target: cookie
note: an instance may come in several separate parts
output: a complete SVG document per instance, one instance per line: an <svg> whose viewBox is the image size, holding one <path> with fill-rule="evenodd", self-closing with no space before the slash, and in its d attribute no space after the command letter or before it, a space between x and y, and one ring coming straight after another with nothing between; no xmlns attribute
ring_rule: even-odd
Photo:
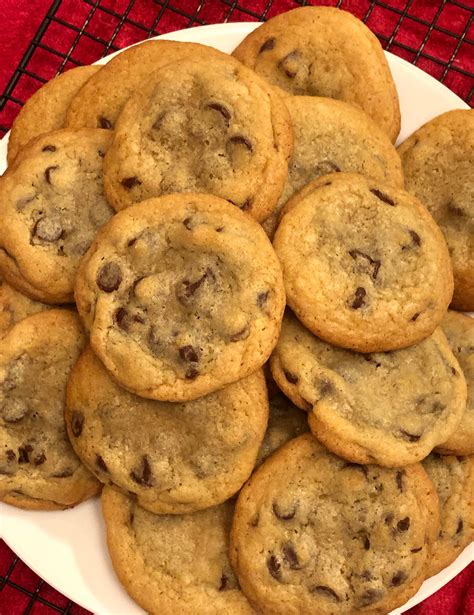
<svg viewBox="0 0 474 615"><path fill-rule="evenodd" d="M434 544L431 556L427 564L427 576L433 576L453 562L464 548L474 540L474 458L441 455L433 453L423 461L423 466L434 485L439 496L440 508L440 529L438 537Z"/></svg>
<svg viewBox="0 0 474 615"><path fill-rule="evenodd" d="M70 102L80 89L92 76L98 72L100 67L96 66L84 66L71 69L46 83L30 97L20 111L13 124L9 137L7 159L10 166L19 152L25 147L30 140L40 135L65 127L66 112Z"/></svg>
<svg viewBox="0 0 474 615"><path fill-rule="evenodd" d="M309 410L309 423L311 430L319 440L333 452L354 463L375 463L389 467L402 466L419 461L428 455L434 447L445 441L456 429L466 408L466 384L460 368L441 329L437 329L431 336L416 346L388 353L361 354L335 347L319 339L306 330L294 316L287 314L284 319L280 338L271 359L272 372L278 385L296 401L303 400Z"/></svg>
<svg viewBox="0 0 474 615"><path fill-rule="evenodd" d="M294 144L293 153L288 166L288 176L283 193L276 209L263 225L268 234L272 238L277 226L280 212L286 201L306 184L322 175L335 172L350 172L359 173L374 180L390 184L403 189L404 183L401 162L396 150L385 133L365 113L345 102L332 99L309 96L294 96L286 98L285 102L291 117L294 135Z"/></svg>
<svg viewBox="0 0 474 615"><path fill-rule="evenodd" d="M3 338L7 333L16 323L30 315L50 308L50 306L40 302L34 301L23 295L5 282L0 281L0 338Z"/></svg>
<svg viewBox="0 0 474 615"><path fill-rule="evenodd" d="M448 439L437 447L438 451L448 454L461 455L469 455L474 454L474 320L468 316L449 310L442 323L442 328L447 338L453 353L460 365L467 383L467 400L466 409L456 430Z"/></svg>
<svg viewBox="0 0 474 615"><path fill-rule="evenodd" d="M102 495L102 509L106 527L108 548L115 572L130 596L150 615L174 615L179 612L185 615L216 615L226 613L233 615L250 615L254 612L241 591L230 565L227 554L233 507L231 502L188 515L155 515L139 507L134 500L109 487L104 487Z"/></svg>
<svg viewBox="0 0 474 615"><path fill-rule="evenodd" d="M0 347L0 500L23 508L35 510L52 510L69 508L98 493L100 489L99 483L80 462L69 442L64 421L64 412L66 400L66 387L69 374L85 342L84 336L78 317L72 311L55 309L34 314L17 323L4 338Z"/></svg>
<svg viewBox="0 0 474 615"><path fill-rule="evenodd" d="M103 157L112 137L110 132L103 130L69 130L65 129L43 135L29 144L17 157L14 165L9 168L0 180L0 214L2 221L0 228L0 272L7 282L31 298L48 303L64 303L73 301L73 285L79 262L98 230L114 213L104 197L102 175Z"/></svg>
<svg viewBox="0 0 474 615"><path fill-rule="evenodd" d="M415 464L399 470L351 464L328 452L308 433L288 442L263 464L240 492L236 505L231 533L230 558L244 592L261 612L286 615L326 614L387 613L414 595L424 579L424 568L439 527L437 497L431 482L420 464Z"/></svg>
<svg viewBox="0 0 474 615"><path fill-rule="evenodd" d="M70 439L76 452L84 464L104 483L114 482L123 492L135 495L140 506L152 512L163 514L188 513L222 503L237 492L251 474L265 431L268 415L268 404L265 381L261 370L217 392L188 403L175 404L144 399L127 392L115 383L91 350L87 348L76 365L69 380L66 422Z"/></svg>
<svg viewBox="0 0 474 615"><path fill-rule="evenodd" d="M144 86L148 81L151 73L161 67L188 57L207 59L215 57L228 57L227 55L211 47L194 43L158 40L143 42L125 50L101 67L99 72L82 87L71 101L67 114L66 126L73 128L98 128L113 129L122 109L129 97Z"/></svg>
<svg viewBox="0 0 474 615"><path fill-rule="evenodd" d="M233 52L234 56L272 84L292 95L307 95L339 99L360 108L376 122L394 143L400 130L400 112L396 88L381 46L375 35L358 19L347 12L328 7L305 7L290 11L272 18L250 33Z"/></svg>
<svg viewBox="0 0 474 615"><path fill-rule="evenodd" d="M263 221L272 213L282 192L292 147L292 130L288 111L279 96L257 75L231 58L223 56L187 59L161 68L148 76L147 85L137 91L126 104L116 125L114 141L105 159L104 183L107 196L117 211L145 199L173 193L198 192L213 194L228 200L259 221Z"/></svg>
<svg viewBox="0 0 474 615"><path fill-rule="evenodd" d="M452 307L459 310L474 311L474 119L474 110L452 110L435 118L420 128L400 146L399 151L402 160L407 189L415 195L428 209L442 229L449 248L454 270L454 292Z"/></svg>
<svg viewBox="0 0 474 615"><path fill-rule="evenodd" d="M421 341L431 334L444 317L452 295L453 283L449 254L441 232L429 214L417 199L402 190L352 174L338 173L325 176L307 185L287 203L274 239L274 246L282 266L288 304L307 328L330 343L362 352L387 351L406 347Z"/></svg>
<svg viewBox="0 0 474 615"><path fill-rule="evenodd" d="M120 212L102 230L83 260L76 281L76 300L79 312L90 332L92 348L121 385L140 396L167 401L191 400L214 391L251 374L265 363L277 341L285 302L281 269L272 247L261 226L229 203L211 195L179 194L149 200Z"/></svg>
<svg viewBox="0 0 474 615"><path fill-rule="evenodd" d="M270 383L268 387L269 407L270 409L267 429L259 451L258 457L255 465L258 466L273 453L284 444L288 441L308 431L307 416L291 403L291 401L280 392L274 383Z"/></svg>

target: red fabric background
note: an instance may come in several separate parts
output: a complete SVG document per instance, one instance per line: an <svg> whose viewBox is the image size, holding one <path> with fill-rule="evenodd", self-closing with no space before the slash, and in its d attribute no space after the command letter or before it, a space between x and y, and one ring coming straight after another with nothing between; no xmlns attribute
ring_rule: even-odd
<svg viewBox="0 0 474 615"><path fill-rule="evenodd" d="M46 14L52 0L0 0L0 93L3 91ZM14 553L0 540L0 615L18 615L26 611L36 615L51 615L57 611L40 602L42 598L62 609L68 604L68 599L46 584L21 561L17 563L9 577L10 584L6 584L2 590L1 578L7 575L14 560ZM437 25L460 35L464 30L470 15L468 5L474 7L471 0L464 0L464 6L455 6L449 3L440 12L441 4L438 0L414 0L395 37L390 50L413 62L415 54L402 48L404 44L417 49L427 35L428 28L410 19L410 14L431 22L437 14ZM433 596L409 611L410 615L474 615L474 563ZM406 0L386 0L386 7L374 7L367 24L378 33L388 36L394 31L400 16L388 8L405 9ZM236 8L229 17L229 5L223 2L205 2L198 18L208 23L222 22L227 16L232 21L247 21L253 18ZM429 37L424 49L428 54L445 61L449 59L457 44L456 40L441 32L433 32ZM91 6L79 0L63 0L58 16L80 27ZM139 0L129 15L136 21L150 27L162 3L149 0ZM74 31L54 25L49 28L45 38L46 43L56 49L67 51L75 35ZM45 53L33 58L33 69L47 79L53 77L62 59ZM84 36L73 57L83 63L93 62L103 52L103 47ZM89 31L108 40L118 21L103 12L90 22ZM453 71L444 81L465 100L474 84L471 78ZM160 33L182 28L189 24L189 18L165 11L158 27ZM471 44L465 42L460 46L454 65L474 73L474 52ZM145 37L143 30L125 25L121 30L115 42L118 47L124 47ZM13 94L24 101L40 84L25 78L21 80ZM344 0L343 7L360 17L364 16L370 4L367 0ZM439 78L444 68L430 59L420 58L417 65ZM20 107L9 103L0 115L2 125L9 126ZM176 0L170 4L192 15L200 3L196 0ZM269 17L297 5L290 0L275 0L268 13ZM239 5L261 14L268 2L262 0L241 0ZM103 5L120 12L130 3L125 0L102 0ZM69 612L75 615L84 615L88 612L74 604ZM36 594L33 598L16 588L14 584ZM468 32L471 41L474 34L474 23ZM311 4L336 4L328 0Z"/></svg>

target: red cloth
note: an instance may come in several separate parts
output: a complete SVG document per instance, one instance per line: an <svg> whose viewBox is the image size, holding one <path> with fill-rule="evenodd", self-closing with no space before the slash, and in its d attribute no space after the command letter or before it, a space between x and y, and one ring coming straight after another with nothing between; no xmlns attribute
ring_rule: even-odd
<svg viewBox="0 0 474 615"><path fill-rule="evenodd" d="M417 17L431 23L436 18L438 26L461 36L467 25L470 13L467 7L471 0L465 0L464 7L447 3L440 11L442 4L437 0L413 0L396 33L390 50L410 61L414 60L416 54L403 47L407 46L417 49L427 37L424 52L441 61L448 61L460 40L441 32L433 30L413 19ZM3 91L51 5L51 0L1 0L0 41L0 91ZM33 593L39 586L41 579L19 560L11 571L15 555L0 539L0 589L3 578L8 575L9 581L0 592L0 615L19 615L32 604L31 614L45 615L57 612L45 604L46 601L64 609L69 600L44 582L37 595L32 597L18 589L15 585ZM231 11L230 3L220 0L173 0L169 5L181 11L181 15L168 9L163 11L157 30L162 33L186 27L193 15L206 24L225 21L248 21L256 18L237 7ZM474 615L474 564L472 564L433 596L409 611L410 615ZM367 24L377 33L389 37L394 31L407 4L407 0L385 0L385 6L374 6ZM91 9L91 4L80 0L63 0L56 16L80 28ZM47 28L42 42L55 49L67 52L77 34L75 30L53 23ZM37 50L26 67L49 80L54 74L63 59L46 51ZM165 3L148 0L136 0L128 16L132 20L149 28ZM87 32L108 41L118 24L117 18L101 10L95 12L87 27ZM103 53L104 46L83 35L73 54L80 63L91 63ZM465 40L460 44L454 64L465 71L474 73L474 55L468 39L472 40L474 29L472 24ZM474 84L472 78L455 71L449 71L444 83L466 100ZM123 25L114 43L120 48L145 38L145 31L129 23ZM39 81L23 76L13 92L14 97L24 100L40 85ZM367 0L344 0L342 7L362 18L372 4ZM438 78L442 76L444 67L433 60L420 57L417 65ZM266 6L267 0L240 0L238 6L260 15ZM267 18L298 5L290 0L275 0L267 13ZM9 126L20 107L12 103L8 103L0 116L0 125ZM101 6L112 9L119 13L129 6L129 0L102 0ZM86 615L87 611L74 604L70 612L74 615ZM336 5L334 0L310 3Z"/></svg>

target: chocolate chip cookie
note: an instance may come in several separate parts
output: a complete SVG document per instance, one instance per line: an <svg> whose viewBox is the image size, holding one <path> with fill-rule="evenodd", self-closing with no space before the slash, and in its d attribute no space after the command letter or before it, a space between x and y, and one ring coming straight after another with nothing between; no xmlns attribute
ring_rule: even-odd
<svg viewBox="0 0 474 615"><path fill-rule="evenodd" d="M99 72L85 84L71 101L67 115L66 126L73 128L96 128L113 129L123 107L130 96L143 87L148 81L151 73L161 67L188 57L198 58L229 57L212 47L194 43L158 40L143 42L125 50L101 67Z"/></svg>
<svg viewBox="0 0 474 615"><path fill-rule="evenodd" d="M402 604L417 591L425 576L425 565L439 528L437 497L431 482L420 464L415 464L402 469L392 469L348 463L325 450L310 434L292 440L281 448L260 467L240 493L235 510L231 534L231 561L244 593L262 612L283 615L385 613Z"/></svg>
<svg viewBox="0 0 474 615"><path fill-rule="evenodd" d="M215 196L198 194L178 194L149 200L120 212L104 227L82 262L76 281L76 299L79 312L90 332L92 348L121 385L141 396L168 401L182 401L195 399L251 374L265 363L277 341L285 302L281 269L272 247L261 226L229 203Z"/></svg>
<svg viewBox="0 0 474 615"><path fill-rule="evenodd" d="M108 547L114 569L120 581L132 598L151 615L175 615L179 612L185 615L219 615L226 613L233 615L250 615L254 612L241 591L228 559L229 534L234 504L230 502L195 513L184 515L156 515L143 509L132 499L109 487L104 487L102 495L102 509L106 527Z"/></svg>
<svg viewBox="0 0 474 615"><path fill-rule="evenodd" d="M424 125L400 146L399 151L403 164L407 189L415 195L428 209L442 229L450 251L454 272L454 293L452 305L457 310L474 311L474 120L474 109L450 111L439 116Z"/></svg>
<svg viewBox="0 0 474 615"><path fill-rule="evenodd" d="M431 334L443 318L451 299L453 286L451 265L447 248L441 232L428 212L417 199L406 192L355 174L334 173L309 183L287 203L274 240L274 246L283 269L288 304L300 319L314 334L331 343L362 352L385 351L406 347L421 341Z"/></svg>
<svg viewBox="0 0 474 615"><path fill-rule="evenodd" d="M80 89L94 74L98 72L100 67L96 66L84 66L71 69L46 83L30 97L20 111L13 124L9 137L7 159L10 166L19 152L25 147L30 140L38 136L65 127L66 112L70 102Z"/></svg>
<svg viewBox="0 0 474 615"><path fill-rule="evenodd" d="M13 166L9 167L0 182L0 214L2 221L0 228L0 272L7 282L31 298L49 303L64 303L73 301L73 284L80 258L86 251L98 230L114 213L104 197L102 170L104 156L112 137L110 131L85 129L76 131L65 129L43 135L28 144L17 157Z"/></svg>
<svg viewBox="0 0 474 615"><path fill-rule="evenodd" d="M280 98L265 81L233 59L219 56L200 59L195 57L165 66L148 76L147 85L137 91L126 104L116 125L114 141L105 159L105 190L112 205L119 210L145 199L173 193L192 192L210 193L226 199L259 221L263 221L272 213L282 192L292 147L292 131L288 111Z"/></svg>
<svg viewBox="0 0 474 615"><path fill-rule="evenodd" d="M308 96L294 96L286 98L285 103L290 113L294 135L294 144L293 153L288 166L288 178L276 209L263 225L268 234L272 238L277 226L280 212L286 201L306 184L320 176L336 172L355 172L378 181L388 183L396 187L403 188L404 184L401 162L396 150L385 133L362 111L345 102L332 99Z"/></svg>
<svg viewBox="0 0 474 615"><path fill-rule="evenodd" d="M449 454L468 455L474 454L474 320L468 316L449 310L442 323L442 328L447 338L453 353L460 365L467 383L467 400L466 409L456 430L448 439L437 447L440 452Z"/></svg>
<svg viewBox="0 0 474 615"><path fill-rule="evenodd" d="M335 347L319 339L306 330L294 316L287 314L284 319L280 338L271 359L272 372L276 381L284 391L294 391L310 410L309 421L311 430L324 445L342 457L356 463L375 463L385 466L402 466L419 461L428 455L433 448L443 442L455 431L465 409L466 397L466 384L458 363L452 353L441 329L437 329L429 338L410 348L388 353L361 354Z"/></svg>
<svg viewBox="0 0 474 615"><path fill-rule="evenodd" d="M87 349L81 356L72 373L69 383L66 422L70 439L76 452L85 465L104 483L112 482L125 492L136 495L138 504L151 512L166 514L188 513L222 503L237 492L251 474L265 431L268 415L268 405L265 382L261 370L221 390L192 402L175 404L144 399L121 389L113 380L91 350Z"/></svg>
<svg viewBox="0 0 474 615"><path fill-rule="evenodd" d="M400 112L396 88L381 46L377 38L363 23L348 12L328 7L305 7L290 11L272 18L249 34L234 51L233 55L272 84L293 95L308 95L339 99L358 107L370 116L389 136L394 143L400 130Z"/></svg>
<svg viewBox="0 0 474 615"><path fill-rule="evenodd" d="M4 337L6 334L16 323L30 315L51 308L46 304L32 300L25 296L5 282L0 281L0 338Z"/></svg>
<svg viewBox="0 0 474 615"><path fill-rule="evenodd" d="M0 347L0 500L22 508L38 510L52 510L69 508L98 493L100 489L99 483L81 463L70 445L64 421L64 412L66 400L66 387L69 374L85 342L84 336L77 316L72 311L53 309L29 316L14 326L4 338Z"/></svg>
<svg viewBox="0 0 474 615"><path fill-rule="evenodd" d="M474 540L474 457L468 457L444 456L433 453L423 461L423 466L434 485L439 496L440 508L440 529L438 537L434 544L431 556L427 564L427 575L431 576L436 574L455 560L462 550Z"/></svg>

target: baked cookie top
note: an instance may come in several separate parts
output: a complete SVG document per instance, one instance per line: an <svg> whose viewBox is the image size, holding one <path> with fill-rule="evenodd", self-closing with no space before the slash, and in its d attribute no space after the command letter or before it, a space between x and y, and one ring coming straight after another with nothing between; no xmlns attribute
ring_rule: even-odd
<svg viewBox="0 0 474 615"><path fill-rule="evenodd" d="M396 88L381 46L377 38L363 23L348 12L329 7L304 7L292 10L272 18L249 34L234 51L233 55L271 83L290 94L328 97L342 100L363 109L387 134L394 143L400 130L400 112Z"/></svg>
<svg viewBox="0 0 474 615"><path fill-rule="evenodd" d="M0 281L0 338L4 337L8 332L16 323L30 315L51 308L46 304L32 300L22 294L4 281Z"/></svg>
<svg viewBox="0 0 474 615"><path fill-rule="evenodd" d="M244 592L263 612L288 615L362 613L385 613L402 604L415 593L424 579L424 568L439 527L437 497L431 482L419 463L400 469L388 469L372 465L366 466L348 463L326 451L309 433L288 442L261 466L239 494L233 520L230 551L232 563Z"/></svg>
<svg viewBox="0 0 474 615"><path fill-rule="evenodd" d="M241 591L228 559L229 534L234 504L230 502L188 515L156 515L143 509L132 499L107 486L102 492L102 508L107 534L108 547L114 569L119 579L132 598L151 615L174 615L178 612L184 615L216 615L226 613L233 615L250 615L254 612Z"/></svg>
<svg viewBox="0 0 474 615"><path fill-rule="evenodd" d="M474 110L452 110L435 118L420 128L398 148L402 160L407 189L415 195L428 209L442 229L449 248L454 270L454 285L453 308L474 312L474 118Z"/></svg>
<svg viewBox="0 0 474 615"><path fill-rule="evenodd" d="M136 91L125 106L116 125L114 142L105 159L105 190L110 201L117 211L145 199L172 193L193 192L209 193L227 199L259 221L263 221L274 209L282 191L287 173L287 164L292 148L292 130L287 108L266 82L232 58L223 56L202 58L198 57L165 66L148 76L146 85Z"/></svg>
<svg viewBox="0 0 474 615"><path fill-rule="evenodd" d="M285 302L281 269L272 247L261 226L229 203L211 195L179 194L149 200L119 213L102 230L82 262L76 282L76 299L79 312L90 332L92 348L121 385L142 396L169 401L191 400L221 388L254 372L264 364L277 341Z"/></svg>
<svg viewBox="0 0 474 615"><path fill-rule="evenodd" d="M102 172L103 158L112 138L111 132L103 130L72 130L64 129L40 136L20 152L14 163L0 179L0 215L2 219L0 230L0 268L2 276L11 284L32 298L49 303L63 303L73 301L73 284L80 258L86 251L99 228L114 214L104 197Z"/></svg>
<svg viewBox="0 0 474 615"><path fill-rule="evenodd" d="M156 513L188 513L222 503L237 492L252 472L265 431L268 415L268 404L265 381L261 370L216 392L191 402L173 403L150 400L134 395L119 387L89 348L82 355L74 368L69 381L66 420L69 436L76 452L86 466L104 483L112 482L127 493L136 495L139 506Z"/></svg>
<svg viewBox="0 0 474 615"><path fill-rule="evenodd" d="M410 348L388 353L361 354L335 347L317 338L304 328L294 316L287 314L284 319L280 338L271 359L272 372L277 383L297 401L302 400L310 410L309 425L316 437L335 453L351 461L359 463L375 463L385 466L402 466L421 460L455 431L464 412L466 400L466 384L460 368L441 330L437 329L429 338Z"/></svg>
<svg viewBox="0 0 474 615"><path fill-rule="evenodd" d="M274 240L274 246L282 266L288 303L301 321L315 334L336 345L364 352L392 350L409 346L427 337L441 323L452 296L452 273L448 250L440 230L430 215L417 199L406 192L353 174L338 173L325 176L307 185L287 203Z"/></svg>
<svg viewBox="0 0 474 615"><path fill-rule="evenodd" d="M25 147L30 140L42 134L63 128L66 120L66 112L70 102L80 89L93 75L99 71L100 66L81 66L69 70L46 83L29 98L21 109L13 124L9 137L7 159L10 166L19 152Z"/></svg>
<svg viewBox="0 0 474 615"><path fill-rule="evenodd" d="M442 452L450 454L469 455L474 454L474 318L449 310L442 322L442 328L447 338L453 353L459 363L467 383L467 398L466 409L456 430L448 439L436 448Z"/></svg>
<svg viewBox="0 0 474 615"><path fill-rule="evenodd" d="M68 508L99 492L99 484L75 455L68 438L64 421L64 412L66 400L66 384L73 365L80 353L85 341L78 317L71 311L54 309L31 315L15 325L1 342L0 355L0 500L28 509L57 509Z"/></svg>

